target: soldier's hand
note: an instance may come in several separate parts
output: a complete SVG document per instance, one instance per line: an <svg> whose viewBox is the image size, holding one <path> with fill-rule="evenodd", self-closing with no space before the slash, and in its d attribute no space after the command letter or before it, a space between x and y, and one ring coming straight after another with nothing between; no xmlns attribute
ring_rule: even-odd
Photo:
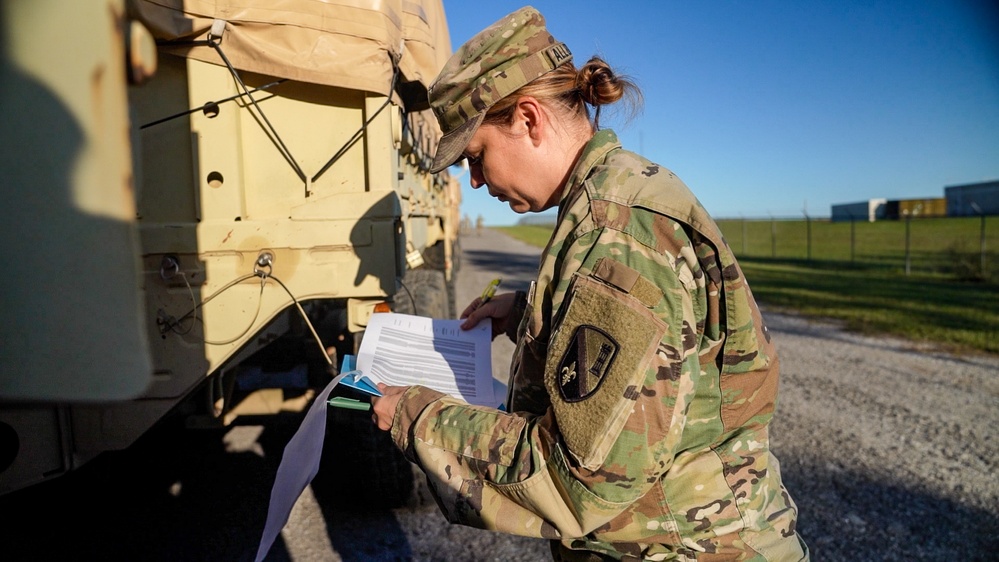
<svg viewBox="0 0 999 562"><path fill-rule="evenodd" d="M466 321L461 324L462 329L467 330L473 328L481 321L487 318L491 319L492 336L493 340L499 335L505 333L508 318L516 299L516 293L504 293L496 296L483 304L480 296L471 302L461 314L460 318Z"/></svg>
<svg viewBox="0 0 999 562"><path fill-rule="evenodd" d="M373 410L372 419L379 429L386 431L391 428L394 418L396 408L402 396L409 387L389 386L382 383L378 383L378 389L382 392L383 396L379 397L372 397L371 401Z"/></svg>

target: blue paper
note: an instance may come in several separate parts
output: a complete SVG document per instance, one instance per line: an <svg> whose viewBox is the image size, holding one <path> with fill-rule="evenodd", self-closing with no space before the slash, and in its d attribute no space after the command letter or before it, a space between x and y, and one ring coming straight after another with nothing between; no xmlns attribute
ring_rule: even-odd
<svg viewBox="0 0 999 562"><path fill-rule="evenodd" d="M355 368L356 358L352 355L345 355L342 362L341 371L345 376L339 383L369 395L380 397L382 394L374 383Z"/></svg>

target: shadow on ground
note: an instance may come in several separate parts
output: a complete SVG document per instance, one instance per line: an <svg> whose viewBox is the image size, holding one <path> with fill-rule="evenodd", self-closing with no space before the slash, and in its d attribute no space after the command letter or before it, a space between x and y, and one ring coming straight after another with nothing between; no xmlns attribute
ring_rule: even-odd
<svg viewBox="0 0 999 562"><path fill-rule="evenodd" d="M983 562L994 560L999 547L999 520L992 514L916 489L905 488L904 483L879 481L831 463L826 466L817 466L804 462L795 462L789 457L781 466L784 483L795 499L799 510L799 532L809 546L813 560L829 562L898 562L952 560Z"/></svg>
<svg viewBox="0 0 999 562"><path fill-rule="evenodd" d="M192 432L166 428L152 431L127 451L100 457L79 471L40 486L0 498L0 511L6 515L0 550L9 561L88 560L252 560L263 527L271 487L283 447L297 428L297 420L292 416L266 424L258 439L260 451L226 452L221 430ZM812 559L833 562L952 560L991 561L999 549L999 520L993 515L897 482L884 482L833 463L811 465L807 455L789 455L781 466L784 480L800 508L799 530L814 553ZM316 489L326 534L344 561L413 559L407 538L391 510L339 505L329 490ZM291 561L291 553L279 537L267 561ZM347 484L364 487L364 481Z"/></svg>
<svg viewBox="0 0 999 562"><path fill-rule="evenodd" d="M502 289L506 291L527 290L529 285L529 281L520 282L515 280L520 278L533 279L536 275L538 270L540 257L540 249L538 255L525 255L506 253L501 251L479 250L465 250L463 260L483 270L503 271L505 275Z"/></svg>

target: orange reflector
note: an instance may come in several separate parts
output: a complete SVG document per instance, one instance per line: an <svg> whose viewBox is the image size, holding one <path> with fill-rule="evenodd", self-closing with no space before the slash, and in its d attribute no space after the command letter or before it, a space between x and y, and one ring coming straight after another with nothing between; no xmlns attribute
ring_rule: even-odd
<svg viewBox="0 0 999 562"><path fill-rule="evenodd" d="M372 312L379 313L384 313L391 312L390 306L388 302L381 302L376 304Z"/></svg>

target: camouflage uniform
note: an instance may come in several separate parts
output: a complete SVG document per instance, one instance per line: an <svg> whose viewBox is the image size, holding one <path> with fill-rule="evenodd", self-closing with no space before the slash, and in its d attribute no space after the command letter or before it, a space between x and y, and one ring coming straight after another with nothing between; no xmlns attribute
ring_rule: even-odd
<svg viewBox="0 0 999 562"><path fill-rule="evenodd" d="M556 228L542 258L537 280L522 306L506 412L471 405L420 386L409 387L398 403L391 430L394 441L425 472L443 513L451 522L516 534L551 539L556 560L803 560L809 557L795 530L796 507L782 485L777 461L769 452L768 426L776 403L778 371L777 355L740 269L718 229L686 186L669 171L621 148L613 131L600 131L588 142L562 191ZM449 62L430 91L430 102L445 133L434 162L435 171L455 162L491 104L572 57L566 48L547 33L541 15L528 7L504 18L465 44Z"/></svg>
<svg viewBox="0 0 999 562"><path fill-rule="evenodd" d="M665 560L807 560L807 551L795 532L796 507L781 483L778 462L769 452L767 428L776 403L778 358L741 271L716 226L684 184L669 171L621 148L613 132L604 130L590 140L561 196L558 224L543 257L537 281L519 328L508 413L472 406L421 387L412 387L401 401L391 433L398 446L425 471L446 517L453 522L511 533L557 539L556 558L576 560L599 553L606 558Z"/></svg>

